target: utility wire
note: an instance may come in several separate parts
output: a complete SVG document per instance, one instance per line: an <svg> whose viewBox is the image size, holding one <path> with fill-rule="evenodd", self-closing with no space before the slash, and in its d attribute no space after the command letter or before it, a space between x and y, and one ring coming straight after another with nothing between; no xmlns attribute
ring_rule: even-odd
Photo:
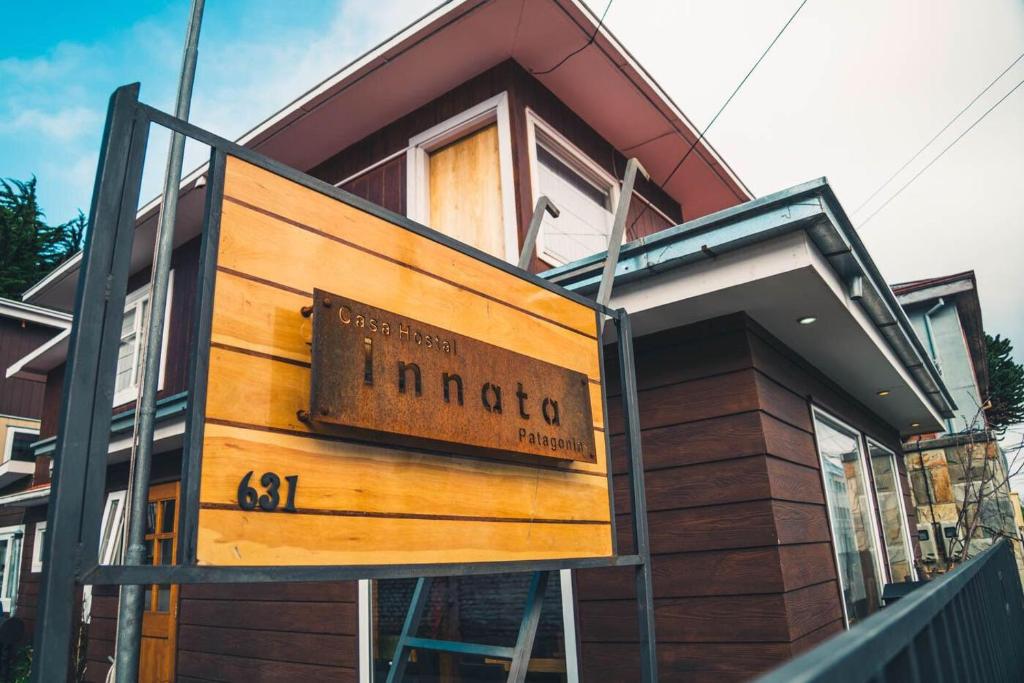
<svg viewBox="0 0 1024 683"><path fill-rule="evenodd" d="M1023 52L951 119L926 143L908 160L871 193L864 201L850 213L855 214L859 212L913 162L955 122L969 109L1011 69L1024 57Z"/></svg>
<svg viewBox="0 0 1024 683"><path fill-rule="evenodd" d="M873 218L885 208L905 190L910 185L926 171L969 132L983 120L1022 85L1024 85L1024 80L1021 80L1008 92L987 110L948 145L934 158L903 185L891 196L864 220L857 227L859 229L863 227Z"/></svg>
<svg viewBox="0 0 1024 683"><path fill-rule="evenodd" d="M674 176L699 143L703 140L707 133L770 51L797 16L808 0L803 0L778 32L756 61L719 109L712 119L704 128L666 178L658 186L662 191ZM645 204L643 209L630 225L630 231L646 213L649 208L649 204Z"/></svg>
<svg viewBox="0 0 1024 683"><path fill-rule="evenodd" d="M613 0L609 0L605 8L593 33L584 45L570 53L553 66L546 70L540 71L531 71L530 73L535 76L546 75L551 73L558 69L570 59L590 46L595 40L603 25L606 16L612 4Z"/></svg>

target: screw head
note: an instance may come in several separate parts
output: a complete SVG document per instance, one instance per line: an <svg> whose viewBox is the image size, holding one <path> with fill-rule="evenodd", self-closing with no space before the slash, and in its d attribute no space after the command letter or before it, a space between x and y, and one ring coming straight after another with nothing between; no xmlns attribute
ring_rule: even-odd
<svg viewBox="0 0 1024 683"><path fill-rule="evenodd" d="M299 409L296 414L298 420L302 422L310 422L310 415L307 410Z"/></svg>
<svg viewBox="0 0 1024 683"><path fill-rule="evenodd" d="M322 303L325 308L329 308L332 306L332 302L330 298L329 297L325 297L322 301Z"/></svg>
<svg viewBox="0 0 1024 683"><path fill-rule="evenodd" d="M313 306L303 306L300 310L301 315L306 318L308 318L312 315L313 311Z"/></svg>

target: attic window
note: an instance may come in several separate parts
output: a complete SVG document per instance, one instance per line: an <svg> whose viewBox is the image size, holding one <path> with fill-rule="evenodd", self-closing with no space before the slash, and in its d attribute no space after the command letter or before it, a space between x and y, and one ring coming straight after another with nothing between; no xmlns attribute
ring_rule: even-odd
<svg viewBox="0 0 1024 683"><path fill-rule="evenodd" d="M614 178L568 141L535 116L530 115L533 182L535 197L546 196L558 207L560 214L558 219L545 215L538 240L537 252L541 259L553 265L561 265L607 250L614 218L614 209L618 194L618 185Z"/></svg>

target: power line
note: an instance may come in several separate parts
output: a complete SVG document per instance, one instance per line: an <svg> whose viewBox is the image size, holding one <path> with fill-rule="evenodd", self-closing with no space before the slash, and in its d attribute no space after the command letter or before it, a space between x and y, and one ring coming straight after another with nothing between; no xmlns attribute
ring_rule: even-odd
<svg viewBox="0 0 1024 683"><path fill-rule="evenodd" d="M957 120L969 109L1011 69L1024 57L1023 52L951 119L926 143L907 161L901 166L879 186L858 206L850 213L854 214L860 212L863 208L916 159Z"/></svg>
<svg viewBox="0 0 1024 683"><path fill-rule="evenodd" d="M729 96L711 120L700 133L696 140L690 145L687 151L664 180L657 186L663 190L696 147L704 138L707 133L743 86L797 16L808 0L803 0L781 28L750 69ZM631 230L644 215L650 207L646 202L643 209L629 226Z"/></svg>
<svg viewBox="0 0 1024 683"><path fill-rule="evenodd" d="M991 113L995 109L1022 85L1024 85L1024 80L1021 80L1008 92L987 110L947 146L934 158L903 185L890 197L863 221L858 225L858 229L864 226L895 199L910 185L936 162L950 149L960 140Z"/></svg>
<svg viewBox="0 0 1024 683"><path fill-rule="evenodd" d="M530 73L535 76L550 74L559 68L570 59L590 46L595 40L603 25L606 16L612 4L613 0L609 0L605 8L593 33L584 45L570 53L553 66L546 70L540 71L531 71Z"/></svg>

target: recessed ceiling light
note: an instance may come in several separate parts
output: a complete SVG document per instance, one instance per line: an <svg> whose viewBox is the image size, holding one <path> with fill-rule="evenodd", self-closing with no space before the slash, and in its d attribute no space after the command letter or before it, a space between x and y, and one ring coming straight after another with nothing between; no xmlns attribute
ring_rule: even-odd
<svg viewBox="0 0 1024 683"><path fill-rule="evenodd" d="M798 323L802 325L808 325L812 324L816 322L817 318L813 316L806 316L798 319Z"/></svg>
<svg viewBox="0 0 1024 683"><path fill-rule="evenodd" d="M877 395L881 397L885 397L892 393L888 390L878 390Z"/></svg>
<svg viewBox="0 0 1024 683"><path fill-rule="evenodd" d="M920 427L920 423L916 422L915 422L910 425L912 428L916 428Z"/></svg>

